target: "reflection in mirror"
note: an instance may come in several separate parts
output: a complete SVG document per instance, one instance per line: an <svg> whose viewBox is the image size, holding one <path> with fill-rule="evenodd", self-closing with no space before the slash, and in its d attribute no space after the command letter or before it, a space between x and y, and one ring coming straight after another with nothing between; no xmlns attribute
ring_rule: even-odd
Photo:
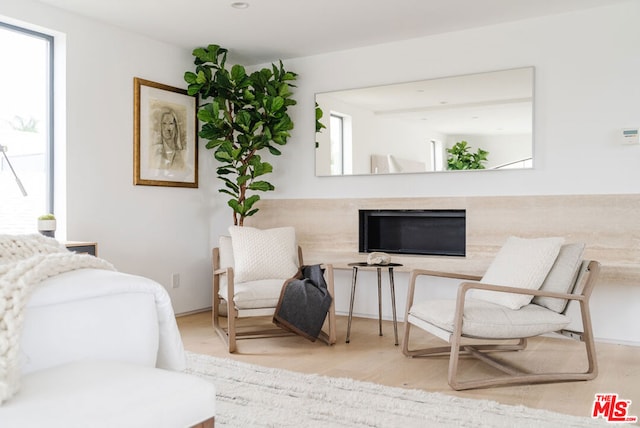
<svg viewBox="0 0 640 428"><path fill-rule="evenodd" d="M523 68L332 92L316 94L316 102L323 114L319 120L325 128L316 132L316 175L358 175L447 171L454 162L448 162L455 144L466 140L469 155L477 154L479 150L488 152L480 168L487 169L532 168L533 91L534 67ZM473 169L463 162L458 169Z"/></svg>

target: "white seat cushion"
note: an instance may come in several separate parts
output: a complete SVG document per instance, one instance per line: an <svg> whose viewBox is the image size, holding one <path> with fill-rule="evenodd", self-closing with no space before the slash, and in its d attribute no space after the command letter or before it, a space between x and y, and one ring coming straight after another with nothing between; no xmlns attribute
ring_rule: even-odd
<svg viewBox="0 0 640 428"><path fill-rule="evenodd" d="M270 279L244 282L240 283L234 283L234 296L235 308L241 309L276 308L283 285L287 278L283 279ZM228 289L225 282L224 286L221 286L219 296L229 303L228 293Z"/></svg>
<svg viewBox="0 0 640 428"><path fill-rule="evenodd" d="M20 391L11 399L0 407L0 426L28 428L34 427L63 428L110 428L145 427L164 428L189 427L215 416L215 388L213 384L193 375L127 363L85 360L31 373L23 377Z"/></svg>
<svg viewBox="0 0 640 428"><path fill-rule="evenodd" d="M487 270L481 282L489 284L529 289L539 289L554 263L557 257L564 238L547 238L525 239L511 236L504 244ZM501 305L511 309L517 309L530 303L533 297L529 295L508 293L484 290L472 290L472 297Z"/></svg>
<svg viewBox="0 0 640 428"><path fill-rule="evenodd" d="M506 339L526 337L530 337L559 330L566 327L570 321L568 317L534 304L527 305L517 310L513 310L500 305L484 301L468 298L465 302L462 332L463 336L493 339ZM449 332L453 333L456 301L449 299L447 300L429 300L413 305L409 314L419 319Z"/></svg>

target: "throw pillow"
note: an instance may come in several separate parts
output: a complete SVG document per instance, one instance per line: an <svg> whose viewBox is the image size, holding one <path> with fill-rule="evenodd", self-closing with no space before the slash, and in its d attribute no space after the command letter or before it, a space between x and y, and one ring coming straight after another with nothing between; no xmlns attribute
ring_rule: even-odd
<svg viewBox="0 0 640 428"><path fill-rule="evenodd" d="M583 252L585 247L585 243L570 243L562 246L558 256L551 270L544 281L540 289L553 292L566 293L570 291L576 280L581 265ZM552 310L559 313L563 311L567 303L567 299L561 299L548 297L536 296L533 300L534 303Z"/></svg>
<svg viewBox="0 0 640 428"><path fill-rule="evenodd" d="M236 282L243 282L261 279L287 279L295 275L298 269L298 253L294 227L287 227L268 229L263 230L250 227L231 226L229 230L231 237L235 266L234 267L234 278Z"/></svg>
<svg viewBox="0 0 640 428"><path fill-rule="evenodd" d="M484 283L530 289L539 289L554 263L559 253L560 248L563 243L564 238L542 238L528 239L516 237L510 237L498 253L480 282ZM515 310L530 303L534 296L483 290L474 290L473 297L482 300L501 305Z"/></svg>

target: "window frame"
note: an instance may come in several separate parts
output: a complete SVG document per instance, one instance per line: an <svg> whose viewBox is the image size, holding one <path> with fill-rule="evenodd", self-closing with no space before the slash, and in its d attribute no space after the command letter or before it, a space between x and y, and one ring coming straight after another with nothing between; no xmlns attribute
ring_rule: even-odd
<svg viewBox="0 0 640 428"><path fill-rule="evenodd" d="M331 175L344 175L344 162L345 126L345 119L343 115L332 112L330 114L330 124L331 136L330 141L331 147L330 154L332 162L331 163ZM334 164L339 170L334 170L333 154L335 153L339 156L339 160ZM338 137L338 141L334 141L334 136ZM335 126L339 124L339 130Z"/></svg>
<svg viewBox="0 0 640 428"><path fill-rule="evenodd" d="M46 142L45 166L47 179L46 188L45 204L47 212L54 213L54 192L55 172L54 168L55 154L54 150L55 140L55 114L54 107L55 103L54 94L55 75L54 70L55 52L54 48L55 42L53 35L45 33L21 26L8 23L0 20L0 28L11 31L42 39L46 42L48 47L47 52L47 65L48 69L47 78L47 108L48 112L45 116L47 121L46 126L47 131Z"/></svg>

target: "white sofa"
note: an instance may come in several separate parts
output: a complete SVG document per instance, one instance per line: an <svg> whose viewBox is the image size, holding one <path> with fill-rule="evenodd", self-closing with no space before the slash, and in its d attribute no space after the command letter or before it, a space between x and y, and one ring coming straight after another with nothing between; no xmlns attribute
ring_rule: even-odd
<svg viewBox="0 0 640 428"><path fill-rule="evenodd" d="M211 383L192 375L181 373L185 365L184 351L168 294L164 288L150 279L102 269L77 269L50 277L35 288L24 311L24 321L19 348L22 371L18 393L0 406L0 427L120 427L213 427L215 411L215 388Z"/></svg>

